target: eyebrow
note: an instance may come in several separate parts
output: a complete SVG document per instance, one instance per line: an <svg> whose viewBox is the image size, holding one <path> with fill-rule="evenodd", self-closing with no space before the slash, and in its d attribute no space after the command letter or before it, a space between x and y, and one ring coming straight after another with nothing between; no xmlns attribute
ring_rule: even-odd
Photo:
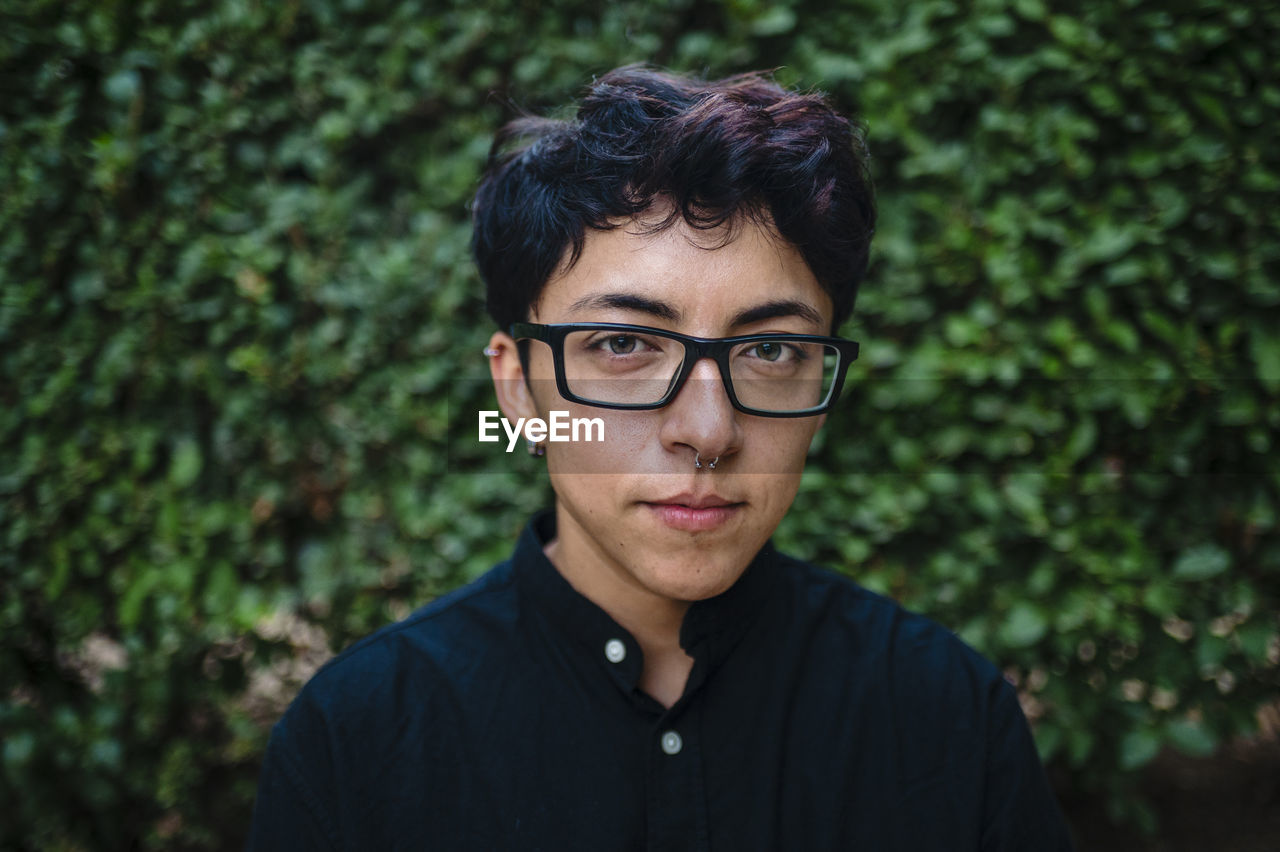
<svg viewBox="0 0 1280 852"><path fill-rule="evenodd" d="M795 316L821 327L825 325L825 321L819 312L807 303L795 300L774 300L745 310L736 315L732 323L732 328L751 324L764 320L782 317Z"/></svg>
<svg viewBox="0 0 1280 852"><path fill-rule="evenodd" d="M680 319L680 312L668 303L631 294L617 293L607 293L585 297L574 302L570 307L570 312L577 312L590 309L619 309L645 313L657 318L675 322Z"/></svg>
<svg viewBox="0 0 1280 852"><path fill-rule="evenodd" d="M574 313L591 309L614 309L634 311L672 322L679 322L682 313L669 303L632 294L620 293L607 293L584 297L574 302L569 311ZM825 326L825 320L819 312L807 303L796 300L773 300L744 310L735 315L729 327L734 328L774 318L795 316L819 326Z"/></svg>

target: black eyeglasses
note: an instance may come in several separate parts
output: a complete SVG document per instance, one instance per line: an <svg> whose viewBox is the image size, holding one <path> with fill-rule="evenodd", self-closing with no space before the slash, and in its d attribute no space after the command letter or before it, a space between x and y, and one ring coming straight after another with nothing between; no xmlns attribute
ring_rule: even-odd
<svg viewBox="0 0 1280 852"><path fill-rule="evenodd" d="M508 331L515 340L537 340L547 343L552 350L557 387L562 398L594 407L636 410L655 409L669 404L681 390L697 362L706 357L716 361L731 405L743 413L772 417L796 417L817 415L829 411L838 398L849 365L858 357L859 343L841 338L798 334L764 334L708 339L637 325L606 323L539 324L515 323Z"/></svg>

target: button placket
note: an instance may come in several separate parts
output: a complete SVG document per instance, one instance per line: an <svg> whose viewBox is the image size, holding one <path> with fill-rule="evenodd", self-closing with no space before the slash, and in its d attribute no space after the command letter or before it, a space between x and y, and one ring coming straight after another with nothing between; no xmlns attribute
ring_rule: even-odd
<svg viewBox="0 0 1280 852"><path fill-rule="evenodd" d="M611 638L605 644L604 651L606 659L610 662L616 664L621 663L626 657L627 653L625 644L622 640L615 638Z"/></svg>
<svg viewBox="0 0 1280 852"><path fill-rule="evenodd" d="M690 703L683 700L663 715L650 730L648 766L646 823L648 827L646 849L650 852L668 852L679 849L683 852L706 852L710 843L706 806L707 801L699 739L701 710L697 701Z"/></svg>

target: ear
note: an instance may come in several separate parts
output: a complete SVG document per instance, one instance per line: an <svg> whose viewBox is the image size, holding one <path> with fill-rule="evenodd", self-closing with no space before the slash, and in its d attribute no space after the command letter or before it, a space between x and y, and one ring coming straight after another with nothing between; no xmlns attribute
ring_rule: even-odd
<svg viewBox="0 0 1280 852"><path fill-rule="evenodd" d="M488 342L489 366L497 400L504 417L512 422L539 416L521 364L515 340L504 332L495 332Z"/></svg>

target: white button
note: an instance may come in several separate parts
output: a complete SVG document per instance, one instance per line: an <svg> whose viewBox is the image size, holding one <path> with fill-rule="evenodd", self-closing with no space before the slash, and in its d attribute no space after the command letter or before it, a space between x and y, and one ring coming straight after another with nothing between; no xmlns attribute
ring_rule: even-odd
<svg viewBox="0 0 1280 852"><path fill-rule="evenodd" d="M605 646L605 655L608 660L613 663L619 663L625 659L626 655L626 648L624 643L620 640L615 638L608 641Z"/></svg>
<svg viewBox="0 0 1280 852"><path fill-rule="evenodd" d="M674 755L679 753L682 748L682 739L678 733L673 730L669 730L662 735L661 742L661 747L664 752L669 755Z"/></svg>

